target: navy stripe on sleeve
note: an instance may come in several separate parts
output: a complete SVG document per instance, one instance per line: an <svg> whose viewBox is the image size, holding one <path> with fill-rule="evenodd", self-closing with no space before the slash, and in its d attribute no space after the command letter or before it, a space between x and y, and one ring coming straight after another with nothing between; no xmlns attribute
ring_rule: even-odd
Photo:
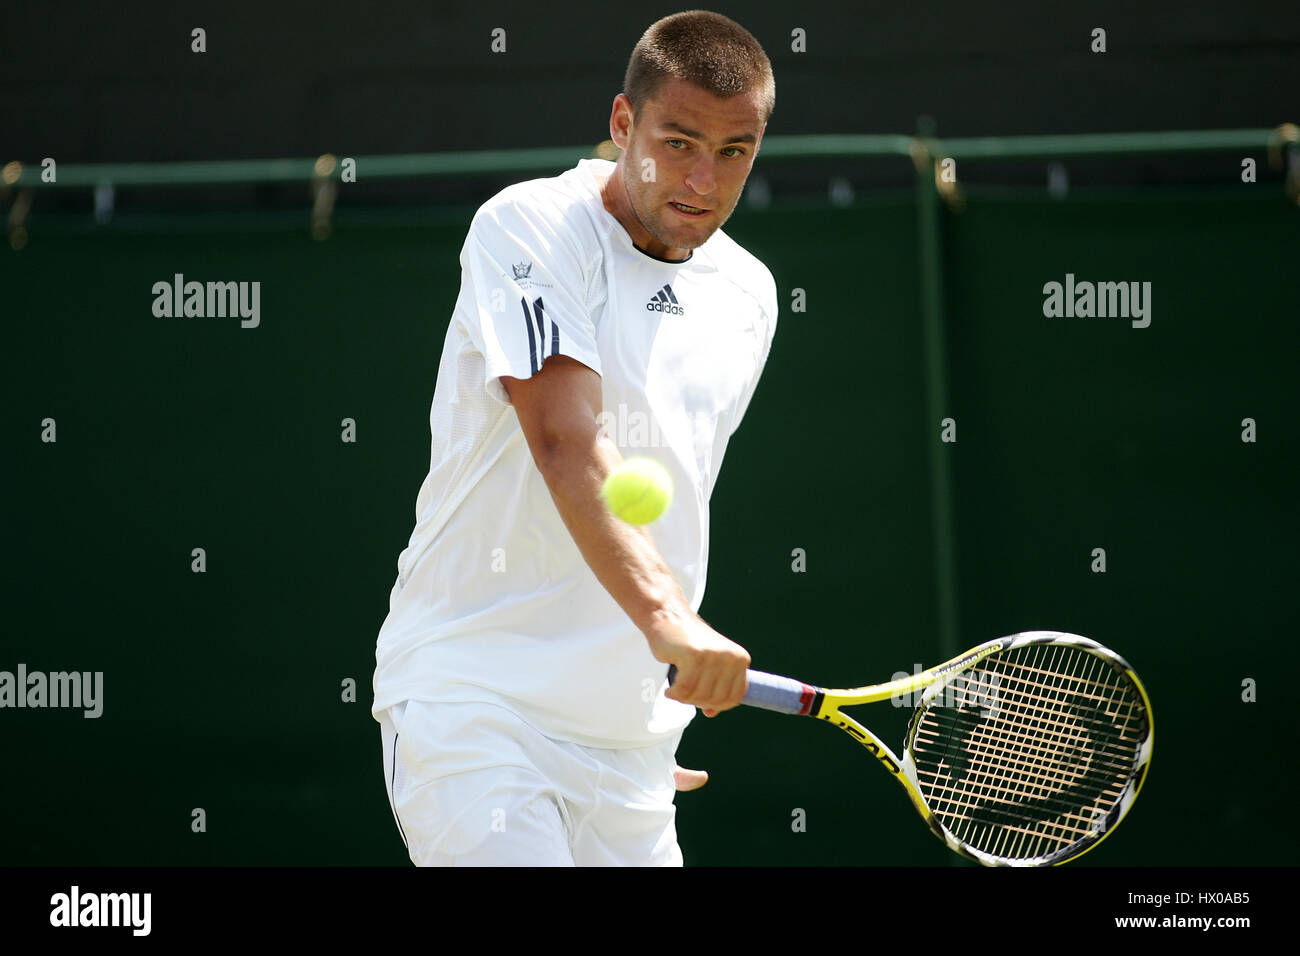
<svg viewBox="0 0 1300 956"><path fill-rule="evenodd" d="M523 310L525 323L528 333L530 352L530 362L531 374L536 374L539 369L537 353L537 343L535 339L531 315L530 315L526 299L521 297L521 306Z"/></svg>
<svg viewBox="0 0 1300 956"><path fill-rule="evenodd" d="M542 298L538 297L533 303L534 320L537 328L538 339L541 350L541 362L544 362L546 357L546 338L544 322ZM534 368L534 373L538 370Z"/></svg>

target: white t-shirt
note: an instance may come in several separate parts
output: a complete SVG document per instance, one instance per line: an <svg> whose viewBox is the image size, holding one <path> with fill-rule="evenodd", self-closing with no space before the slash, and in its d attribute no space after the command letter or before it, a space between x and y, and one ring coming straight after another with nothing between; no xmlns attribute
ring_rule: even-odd
<svg viewBox="0 0 1300 956"><path fill-rule="evenodd" d="M768 268L719 230L680 263L642 253L603 203L599 187L615 168L610 161L589 159L557 177L515 184L478 209L461 252L462 284L446 337L431 407L431 464L416 501L416 528L398 560L398 575L377 643L373 714L405 699L502 703L551 738L602 748L642 747L660 742L688 724L695 709L664 697L667 666L651 657L646 639L600 583L570 535L534 461L500 376L529 379L548 356L561 352L601 375L603 426L625 457L650 456L665 466L674 481L674 503L649 531L691 606L697 613L704 595L708 554L709 501L727 444L746 411L770 351L777 318L776 286Z"/></svg>

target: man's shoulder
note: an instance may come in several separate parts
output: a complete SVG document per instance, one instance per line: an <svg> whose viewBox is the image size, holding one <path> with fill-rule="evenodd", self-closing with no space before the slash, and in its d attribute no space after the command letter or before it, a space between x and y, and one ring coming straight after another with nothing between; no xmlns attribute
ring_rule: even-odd
<svg viewBox="0 0 1300 956"><path fill-rule="evenodd" d="M720 274L745 291L758 299L766 311L774 318L776 310L776 285L773 275L764 262L720 229L709 239L709 252Z"/></svg>
<svg viewBox="0 0 1300 956"><path fill-rule="evenodd" d="M585 164L581 163L559 175L523 181L505 187L478 208L471 223L470 233L483 232L496 228L510 232L519 229L557 235L566 233L579 240L586 234L594 234L595 221L591 213L599 199Z"/></svg>

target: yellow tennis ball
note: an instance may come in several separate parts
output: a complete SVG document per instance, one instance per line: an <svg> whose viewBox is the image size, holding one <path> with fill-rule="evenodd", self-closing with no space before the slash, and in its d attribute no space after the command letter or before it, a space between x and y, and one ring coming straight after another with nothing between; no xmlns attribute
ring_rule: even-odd
<svg viewBox="0 0 1300 956"><path fill-rule="evenodd" d="M630 524L643 525L657 520L671 503L673 492L671 477L659 462L646 458L633 458L625 461L608 476L602 488L602 495L613 513Z"/></svg>

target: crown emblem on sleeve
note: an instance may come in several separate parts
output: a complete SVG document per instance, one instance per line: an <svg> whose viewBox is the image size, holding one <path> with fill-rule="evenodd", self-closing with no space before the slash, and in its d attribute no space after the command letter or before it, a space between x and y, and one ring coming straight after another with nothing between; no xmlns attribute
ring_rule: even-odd
<svg viewBox="0 0 1300 956"><path fill-rule="evenodd" d="M515 279L528 278L530 273L532 264L530 261L518 264L512 264L513 275Z"/></svg>

